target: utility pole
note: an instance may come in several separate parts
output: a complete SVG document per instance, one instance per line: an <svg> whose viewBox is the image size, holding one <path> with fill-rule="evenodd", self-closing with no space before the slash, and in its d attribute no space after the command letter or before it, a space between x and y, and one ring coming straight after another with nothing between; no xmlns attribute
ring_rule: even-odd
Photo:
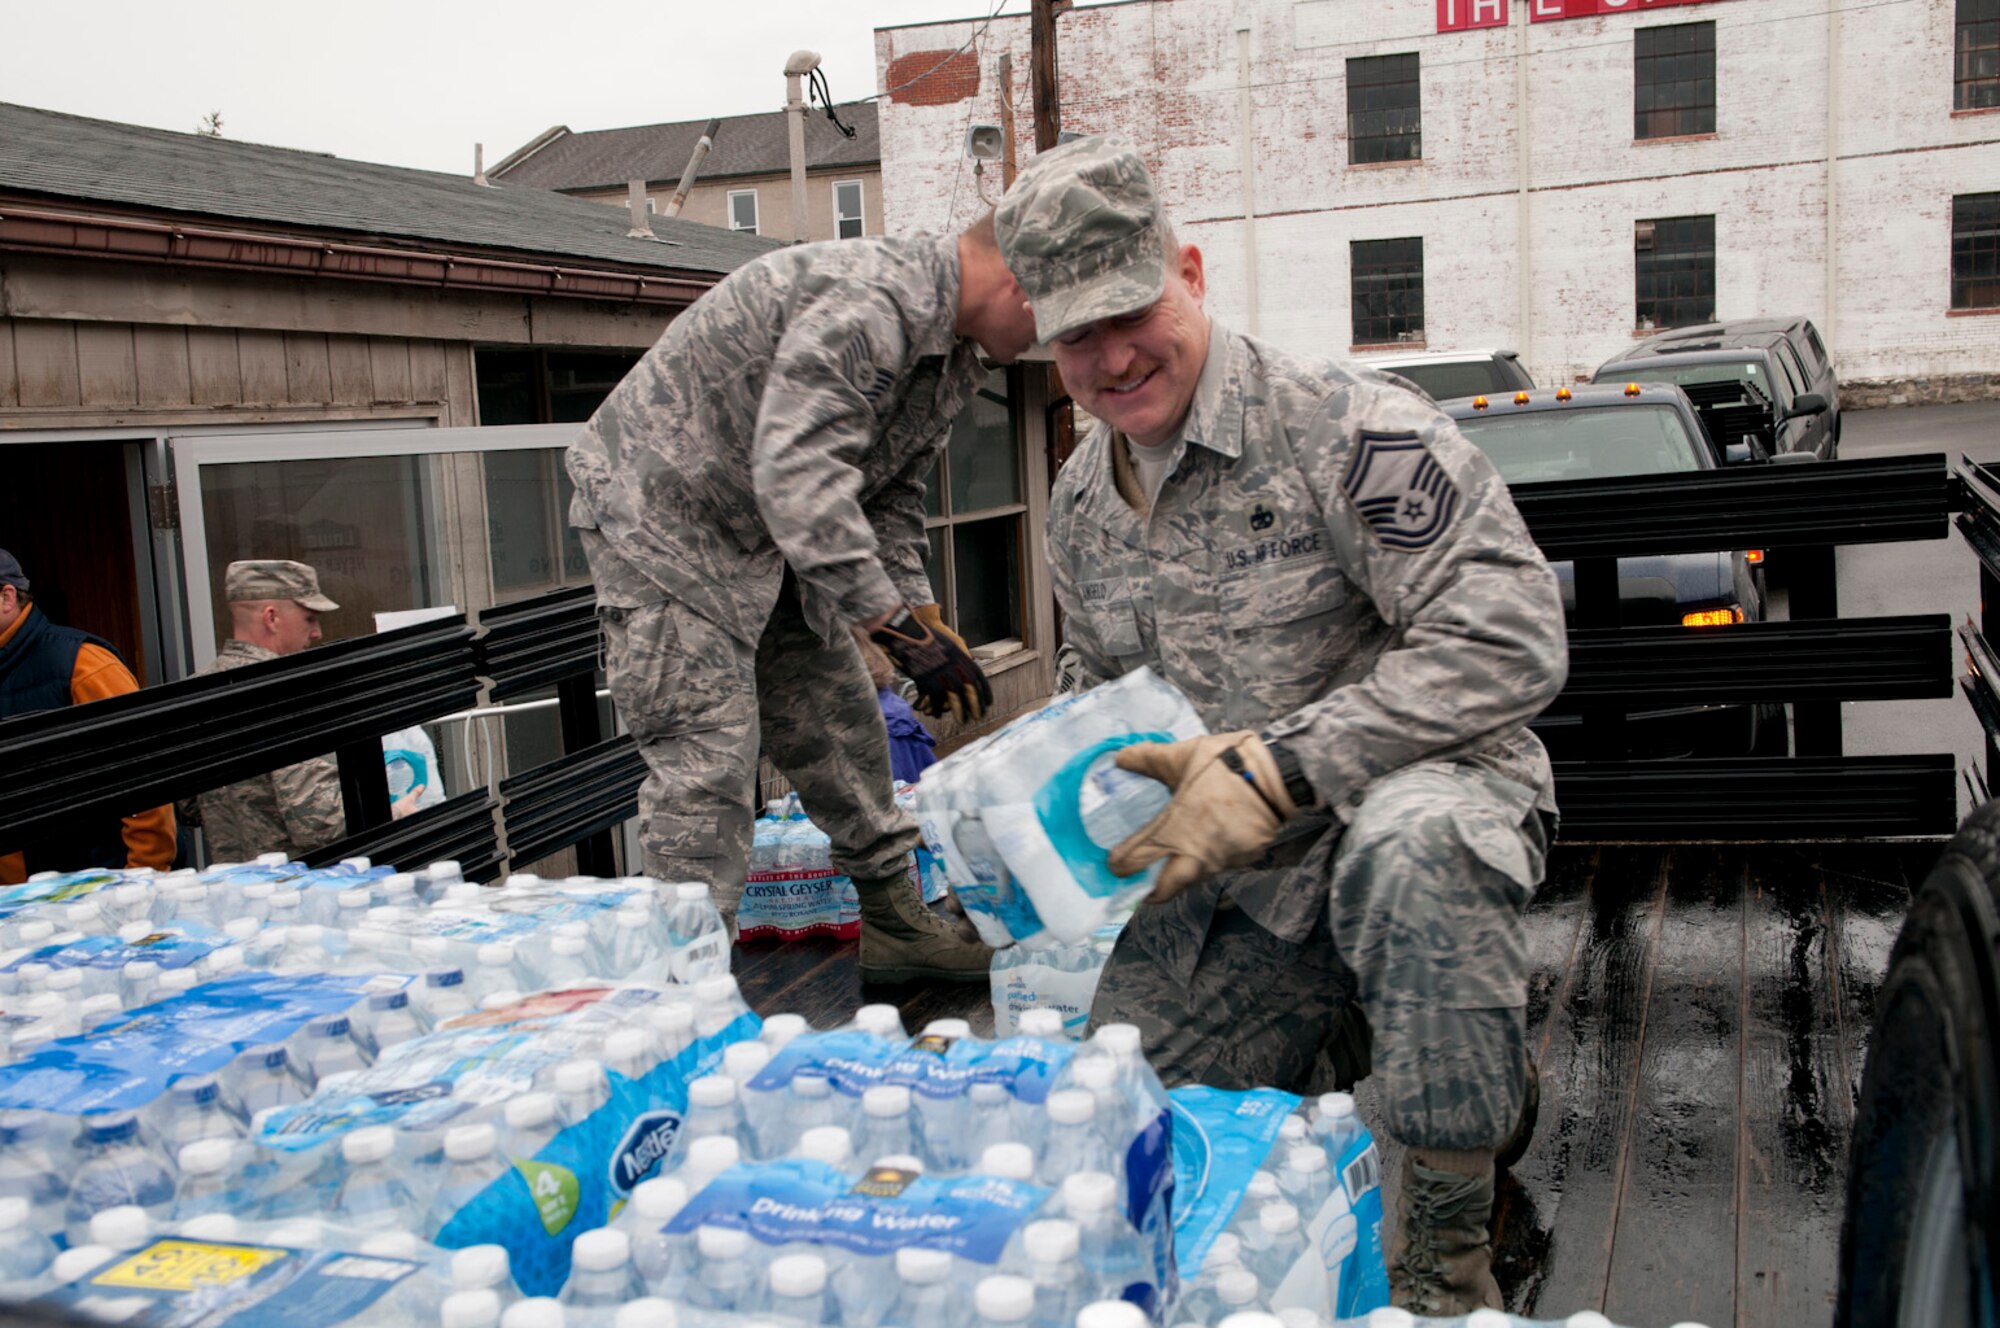
<svg viewBox="0 0 2000 1328"><path fill-rule="evenodd" d="M789 134L793 227L792 244L802 244L808 240L804 132L807 111L802 80L820 65L820 56L815 52L803 49L794 52L786 63L787 94L786 111Z"/></svg>
<svg viewBox="0 0 2000 1328"><path fill-rule="evenodd" d="M1055 18L1070 9L1070 0L1032 0L1031 19L1031 83L1036 149L1039 154L1057 145L1060 126L1057 48Z"/></svg>
<svg viewBox="0 0 2000 1328"><path fill-rule="evenodd" d="M1016 143L1016 128L1013 110L1013 70L1011 53L1003 53L998 57L997 66L999 115L1002 132L1002 148L1001 165L1003 181L1003 191L1013 185L1017 168Z"/></svg>

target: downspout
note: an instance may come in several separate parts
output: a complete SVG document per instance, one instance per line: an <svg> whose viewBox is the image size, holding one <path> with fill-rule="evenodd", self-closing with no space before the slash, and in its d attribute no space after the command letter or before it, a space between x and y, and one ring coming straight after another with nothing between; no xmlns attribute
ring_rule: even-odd
<svg viewBox="0 0 2000 1328"><path fill-rule="evenodd" d="M1826 112L1824 283L1825 299L1823 331L1826 341L1830 343L1838 336L1838 273L1837 250L1838 218L1838 177L1840 38L1839 0L1826 0L1827 72L1825 82Z"/></svg>
<svg viewBox="0 0 2000 1328"><path fill-rule="evenodd" d="M1256 225L1255 164L1255 143L1253 135L1251 36L1251 24L1244 19L1236 26L1239 88L1239 132L1241 148L1241 174L1243 189L1246 309L1246 332L1252 336L1260 336L1260 306Z"/></svg>
<svg viewBox="0 0 2000 1328"><path fill-rule="evenodd" d="M1529 4L1517 3L1515 79L1517 159L1517 287L1519 356L1531 366L1537 363L1533 347L1534 327L1533 237L1529 172L1531 160L1528 64L1529 52Z"/></svg>

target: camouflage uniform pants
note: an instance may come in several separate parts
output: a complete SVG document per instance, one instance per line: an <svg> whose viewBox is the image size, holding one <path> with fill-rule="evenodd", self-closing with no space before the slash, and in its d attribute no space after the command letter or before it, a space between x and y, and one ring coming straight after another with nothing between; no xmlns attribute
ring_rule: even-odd
<svg viewBox="0 0 2000 1328"><path fill-rule="evenodd" d="M637 742L650 770L638 797L645 874L665 881L705 881L718 907L733 920L747 873L760 749L792 781L809 816L832 840L831 861L860 884L902 874L904 859L919 840L913 820L895 806L885 723L874 687L851 636L827 644L805 623L790 572L760 639L754 649L661 590L610 553L601 536L585 530L583 542L597 584L609 689L620 716Z"/></svg>
<svg viewBox="0 0 2000 1328"><path fill-rule="evenodd" d="M1327 881L1326 910L1304 941L1290 944L1261 927L1222 892L1191 890L1165 906L1142 908L1120 938L1100 982L1092 1022L1128 1021L1141 1026L1149 1057L1168 1083L1198 1082L1231 1089L1271 1086L1307 1093L1333 1088L1336 1067L1370 1057L1390 1133L1409 1146L1457 1150L1495 1147L1517 1122L1525 1094L1527 954L1521 915L1542 875L1548 838L1541 817L1516 795L1525 791L1470 766L1431 763L1397 772L1371 787L1346 829L1336 826L1289 867L1299 889ZM1357 1049L1353 1021L1341 1018L1350 997L1367 1021Z"/></svg>

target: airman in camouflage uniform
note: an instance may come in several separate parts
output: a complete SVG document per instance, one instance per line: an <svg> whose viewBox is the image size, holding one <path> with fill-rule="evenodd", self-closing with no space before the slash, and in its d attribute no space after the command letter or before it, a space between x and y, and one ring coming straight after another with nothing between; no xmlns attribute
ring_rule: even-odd
<svg viewBox="0 0 2000 1328"><path fill-rule="evenodd" d="M1138 1023L1154 1063L1170 1081L1309 1089L1358 1042L1342 1012L1355 996L1392 1133L1411 1149L1391 1276L1398 1304L1430 1314L1497 1305L1488 1237L1495 1155L1522 1117L1527 1097L1525 906L1541 877L1553 802L1547 754L1524 726L1561 688L1568 664L1558 587L1491 464L1428 401L1357 365L1291 354L1215 325L1204 314L1201 254L1175 244L1138 155L1116 141L1085 139L1036 158L998 208L997 234L1073 395L1100 422L1055 482L1047 525L1054 586L1083 686L1148 664L1187 693L1215 737L1127 748L1119 762L1172 785L1173 804L1111 855L1120 873L1165 860L1159 887L1123 933L1099 985L1092 1019Z"/></svg>
<svg viewBox="0 0 2000 1328"><path fill-rule="evenodd" d="M315 758L199 796L199 817L212 861L246 862L263 852L283 852L294 859L345 836L345 824L337 765L329 758ZM223 643L214 662L201 671L204 675L277 658L307 649L320 638L318 614L339 607L321 592L315 570L306 564L286 560L233 561L225 571L224 590L232 618L233 638Z"/></svg>
<svg viewBox="0 0 2000 1328"><path fill-rule="evenodd" d="M918 685L920 709L978 715L991 690L935 607L925 569L924 484L954 418L985 376L979 351L1006 362L1032 343L1032 317L993 243L990 218L961 237L852 240L787 247L747 263L683 313L591 418L566 458L576 489L571 511L596 581L613 700L650 766L639 800L646 874L667 880L704 880L732 926L747 866L759 746L793 782L809 815L832 839L832 862L855 880L862 907L861 963L864 979L889 981L925 976L984 981L991 952L962 939L924 906L902 865L919 838L912 819L894 807L885 721L850 629L866 628Z"/></svg>

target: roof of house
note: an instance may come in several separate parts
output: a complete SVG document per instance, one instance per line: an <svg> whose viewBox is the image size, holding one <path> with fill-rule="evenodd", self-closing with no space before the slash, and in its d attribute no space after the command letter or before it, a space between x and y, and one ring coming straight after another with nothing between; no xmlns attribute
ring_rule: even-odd
<svg viewBox="0 0 2000 1328"><path fill-rule="evenodd" d="M697 120L577 133L559 125L508 156L491 172L512 182L553 190L568 190L620 186L632 179L677 183L708 121ZM756 114L723 117L698 178L708 180L787 172L790 167L788 134L783 110ZM806 116L805 145L808 168L878 166L881 157L876 103L871 100L838 105L835 111L856 132L852 140L840 134L819 108Z"/></svg>
<svg viewBox="0 0 2000 1328"><path fill-rule="evenodd" d="M674 218L650 218L656 240L629 238L626 210L519 185L477 186L470 177L353 161L324 154L130 125L0 103L0 192L284 227L348 233L388 245L488 250L723 274L777 245L775 241Z"/></svg>

